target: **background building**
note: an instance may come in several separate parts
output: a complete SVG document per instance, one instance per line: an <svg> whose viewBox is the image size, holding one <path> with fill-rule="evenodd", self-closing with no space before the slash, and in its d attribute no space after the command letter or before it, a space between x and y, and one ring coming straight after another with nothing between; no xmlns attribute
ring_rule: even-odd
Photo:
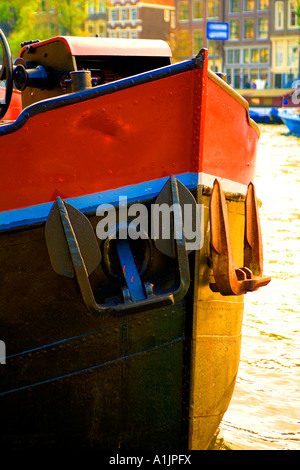
<svg viewBox="0 0 300 470"><path fill-rule="evenodd" d="M78 35L108 37L156 39L166 40L170 44L175 61L186 60L196 55L202 47L208 48L209 66L212 70L226 73L228 82L236 89L255 88L274 88L291 87L294 81L300 78L300 0L58 0L29 0L19 3L10 3L10 0L1 0L1 27L8 35L14 54L18 54L21 42L36 38L43 39L57 35ZM207 40L207 22L219 22L228 24L229 32L229 40Z"/></svg>
<svg viewBox="0 0 300 470"><path fill-rule="evenodd" d="M297 8L298 2L289 0L272 1L271 16L271 23L272 27L271 32L272 57L271 64L271 71L272 77L271 82L271 86L276 88L287 87L292 85L293 80L300 77L300 28L297 15Z"/></svg>
<svg viewBox="0 0 300 470"><path fill-rule="evenodd" d="M224 48L224 70L227 75L227 81L235 88L251 88L249 87L264 88L270 86L271 80L270 59L271 61L271 48L270 33L271 15L270 0L226 0L225 5L224 19L229 25L229 38Z"/></svg>
<svg viewBox="0 0 300 470"><path fill-rule="evenodd" d="M217 71L226 73L228 82L235 88L242 89L253 87L260 89L273 87L278 88L291 86L293 81L300 76L300 29L298 13L300 8L299 0L217 0L213 1L205 0L175 0L176 22L176 40L173 47L175 58L181 60L194 56L203 46L209 49L209 67ZM210 41L206 39L207 21L228 23L229 29L229 37L227 41Z"/></svg>
<svg viewBox="0 0 300 470"><path fill-rule="evenodd" d="M107 4L106 0L88 0L85 5L86 17L84 24L84 31L86 35L104 37L106 37L107 12Z"/></svg>
<svg viewBox="0 0 300 470"><path fill-rule="evenodd" d="M175 21L174 4L173 0L111 0L108 9L107 37L135 38L144 39L161 39L169 41L175 26Z"/></svg>
<svg viewBox="0 0 300 470"><path fill-rule="evenodd" d="M177 60L183 60L196 55L202 47L208 48L209 60L209 67L216 71L221 71L222 63L222 51L223 41L215 40L207 40L206 36L207 22L223 22L223 1L219 0L175 0L176 20L176 41L174 45L174 54Z"/></svg>

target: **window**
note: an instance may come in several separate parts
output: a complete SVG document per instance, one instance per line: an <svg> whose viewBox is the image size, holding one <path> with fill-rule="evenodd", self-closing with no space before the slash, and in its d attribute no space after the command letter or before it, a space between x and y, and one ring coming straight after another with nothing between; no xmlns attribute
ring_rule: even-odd
<svg viewBox="0 0 300 470"><path fill-rule="evenodd" d="M268 37L268 26L269 26L268 22L268 18L260 18L258 21L258 38L261 39L267 39Z"/></svg>
<svg viewBox="0 0 300 470"><path fill-rule="evenodd" d="M263 63L268 63L269 61L269 49L267 48L262 48L260 52L260 61Z"/></svg>
<svg viewBox="0 0 300 470"><path fill-rule="evenodd" d="M234 72L234 87L238 89L240 88L240 69L235 69Z"/></svg>
<svg viewBox="0 0 300 470"><path fill-rule="evenodd" d="M229 49L227 52L227 63L230 64L239 64L240 62L240 50L238 49Z"/></svg>
<svg viewBox="0 0 300 470"><path fill-rule="evenodd" d="M98 5L98 12L101 13L105 13L106 11L106 4L104 0L99 0Z"/></svg>
<svg viewBox="0 0 300 470"><path fill-rule="evenodd" d="M248 12L250 11L254 11L255 4L255 0L245 0L244 7L244 11Z"/></svg>
<svg viewBox="0 0 300 470"><path fill-rule="evenodd" d="M279 1L275 2L275 29L278 30L282 30L284 27L284 4L282 1Z"/></svg>
<svg viewBox="0 0 300 470"><path fill-rule="evenodd" d="M257 80L259 76L259 72L258 69L251 69L250 71L251 83L255 82L255 80Z"/></svg>
<svg viewBox="0 0 300 470"><path fill-rule="evenodd" d="M298 45L296 41L295 41L289 40L291 41L287 41L287 62L290 67L295 67L297 63L298 55Z"/></svg>
<svg viewBox="0 0 300 470"><path fill-rule="evenodd" d="M250 88L249 77L249 71L248 69L244 69L243 72L243 88Z"/></svg>
<svg viewBox="0 0 300 470"><path fill-rule="evenodd" d="M99 25L98 28L98 36L101 37L105 37L105 26L103 25Z"/></svg>
<svg viewBox="0 0 300 470"><path fill-rule="evenodd" d="M268 74L269 76L268 69L261 69L260 72L260 76L261 80L263 80L267 81L268 79Z"/></svg>
<svg viewBox="0 0 300 470"><path fill-rule="evenodd" d="M249 62L249 49L244 49L243 56L243 60L245 64L248 64Z"/></svg>
<svg viewBox="0 0 300 470"><path fill-rule="evenodd" d="M275 88L282 88L282 74L277 74L279 73L275 74L274 84Z"/></svg>
<svg viewBox="0 0 300 470"><path fill-rule="evenodd" d="M91 15L95 14L95 4L93 0L89 0L88 3L88 14Z"/></svg>
<svg viewBox="0 0 300 470"><path fill-rule="evenodd" d="M233 52L235 51L231 50L228 50L227 53L227 63L229 64L233 64Z"/></svg>
<svg viewBox="0 0 300 470"><path fill-rule="evenodd" d="M250 101L250 106L259 106L260 104L260 98L252 98L251 96ZM251 89L252 88L256 89L256 84L255 82L256 78L252 78L252 77L256 77L255 76L251 70Z"/></svg>
<svg viewBox="0 0 300 470"><path fill-rule="evenodd" d="M176 24L175 23L175 13L176 12L172 11L171 12L170 27L173 28L175 28Z"/></svg>
<svg viewBox="0 0 300 470"><path fill-rule="evenodd" d="M208 3L208 9L207 14L208 18L214 18L218 17L218 2L215 0L209 0Z"/></svg>
<svg viewBox="0 0 300 470"><path fill-rule="evenodd" d="M183 30L179 31L178 39L179 39L178 51L178 55L181 57L187 57L190 55L189 44L189 32L186 30Z"/></svg>
<svg viewBox="0 0 300 470"><path fill-rule="evenodd" d="M240 50L235 50L234 53L234 63L240 63Z"/></svg>
<svg viewBox="0 0 300 470"><path fill-rule="evenodd" d="M232 78L232 73L231 69L226 69L227 83L230 84L231 84Z"/></svg>
<svg viewBox="0 0 300 470"><path fill-rule="evenodd" d="M298 26L297 7L297 1L289 1L288 4L288 27L291 28L297 28Z"/></svg>
<svg viewBox="0 0 300 470"><path fill-rule="evenodd" d="M114 8L110 10L110 20L113 21L118 21L119 17L119 10Z"/></svg>
<svg viewBox="0 0 300 470"><path fill-rule="evenodd" d="M203 19L203 1L193 1L193 18L194 20L198 20Z"/></svg>
<svg viewBox="0 0 300 470"><path fill-rule="evenodd" d="M240 8L239 7L239 0L230 0L230 13L239 13Z"/></svg>
<svg viewBox="0 0 300 470"><path fill-rule="evenodd" d="M259 49L251 49L251 63L258 63L259 61Z"/></svg>
<svg viewBox="0 0 300 470"><path fill-rule="evenodd" d="M201 30L195 30L193 34L193 55L199 54L198 53L202 47L203 43L203 31Z"/></svg>
<svg viewBox="0 0 300 470"><path fill-rule="evenodd" d="M179 4L179 8L178 12L179 16L179 21L188 21L189 19L189 6L188 1L180 1Z"/></svg>
<svg viewBox="0 0 300 470"><path fill-rule="evenodd" d="M127 8L122 8L121 11L121 21L125 21L129 19L129 9Z"/></svg>
<svg viewBox="0 0 300 470"><path fill-rule="evenodd" d="M250 19L244 21L244 39L253 39L254 37L254 20Z"/></svg>
<svg viewBox="0 0 300 470"><path fill-rule="evenodd" d="M131 20L135 21L136 19L137 21L137 8L131 8Z"/></svg>
<svg viewBox="0 0 300 470"><path fill-rule="evenodd" d="M230 40L238 40L239 38L239 20L234 20L230 21Z"/></svg>
<svg viewBox="0 0 300 470"><path fill-rule="evenodd" d="M283 41L276 41L274 45L275 45L275 66L278 67L282 67L283 65L284 48L284 44Z"/></svg>
<svg viewBox="0 0 300 470"><path fill-rule="evenodd" d="M251 63L254 64L258 62L259 62L259 49L251 49Z"/></svg>
<svg viewBox="0 0 300 470"><path fill-rule="evenodd" d="M269 6L269 0L258 0L258 8L261 12L262 11L268 10Z"/></svg>

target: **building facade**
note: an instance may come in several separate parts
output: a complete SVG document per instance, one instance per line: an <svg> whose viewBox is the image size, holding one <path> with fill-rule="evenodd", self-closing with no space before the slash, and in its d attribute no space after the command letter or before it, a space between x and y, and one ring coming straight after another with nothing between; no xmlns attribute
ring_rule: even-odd
<svg viewBox="0 0 300 470"><path fill-rule="evenodd" d="M86 19L84 23L84 33L88 36L93 36L106 37L107 12L107 4L106 0L87 0L85 4L85 9Z"/></svg>
<svg viewBox="0 0 300 470"><path fill-rule="evenodd" d="M133 38L144 39L160 39L170 41L175 27L175 12L173 0L110 0L108 10L107 37Z"/></svg>
<svg viewBox="0 0 300 470"><path fill-rule="evenodd" d="M223 41L215 40L208 40L206 32L207 28L207 22L223 22L223 0L175 0L176 20L176 41L174 51L176 59L183 60L196 55L202 47L208 48L209 66L212 70L221 72L222 62Z"/></svg>
<svg viewBox="0 0 300 470"><path fill-rule="evenodd" d="M272 77L271 86L277 88L292 86L294 80L300 78L300 31L299 20L297 16L297 6L300 4L296 1L288 0L276 0L272 2L271 17L272 30L270 36L272 48L271 73Z"/></svg>
<svg viewBox="0 0 300 470"><path fill-rule="evenodd" d="M271 7L270 0L227 0L225 3L224 20L229 24L229 38L224 48L224 70L227 75L227 81L235 88L251 88L249 87L263 88L270 87L271 79L271 43L270 39L271 19Z"/></svg>
<svg viewBox="0 0 300 470"><path fill-rule="evenodd" d="M176 40L174 48L176 59L181 60L194 56L203 46L209 49L209 67L216 71L225 72L227 76L227 80L235 89L256 88L278 88L291 86L294 80L300 77L300 25L298 16L300 5L299 0L204 0L200 1L192 0L175 0L176 20ZM209 41L206 37L207 21L228 23L229 31L229 38L225 41Z"/></svg>
<svg viewBox="0 0 300 470"><path fill-rule="evenodd" d="M75 25L80 29L79 33L88 36L131 38L160 39L168 41L171 47L175 61L185 60L195 56L203 46L208 49L209 59L209 67L214 71L226 73L228 83L237 89L254 88L279 88L292 87L295 80L300 78L300 0L82 0L80 9L70 11L69 24L60 13L49 6L48 0L39 0L37 12L41 36L46 37L57 35L77 34L77 30L70 28ZM227 41L207 39L207 22L219 22L228 24L229 36ZM8 33L13 26L2 22L2 28Z"/></svg>

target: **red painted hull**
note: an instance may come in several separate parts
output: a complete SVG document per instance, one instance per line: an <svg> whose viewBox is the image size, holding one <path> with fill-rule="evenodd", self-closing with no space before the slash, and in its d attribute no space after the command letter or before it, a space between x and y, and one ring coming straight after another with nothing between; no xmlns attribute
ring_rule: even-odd
<svg viewBox="0 0 300 470"><path fill-rule="evenodd" d="M32 116L18 129L6 135L0 135L1 146L0 167L0 212L53 201L59 196L63 198L76 197L161 178L171 174L194 173L204 173L246 185L254 178L256 147L259 133L249 121L247 106L229 92L230 87L203 68L188 71L73 104L67 105Z"/></svg>

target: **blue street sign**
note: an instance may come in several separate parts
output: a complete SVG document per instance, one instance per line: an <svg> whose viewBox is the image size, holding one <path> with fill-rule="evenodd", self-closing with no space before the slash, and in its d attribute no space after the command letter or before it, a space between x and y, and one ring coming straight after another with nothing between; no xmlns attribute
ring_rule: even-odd
<svg viewBox="0 0 300 470"><path fill-rule="evenodd" d="M224 40L228 40L229 34L229 32L228 23L207 22L207 39Z"/></svg>

